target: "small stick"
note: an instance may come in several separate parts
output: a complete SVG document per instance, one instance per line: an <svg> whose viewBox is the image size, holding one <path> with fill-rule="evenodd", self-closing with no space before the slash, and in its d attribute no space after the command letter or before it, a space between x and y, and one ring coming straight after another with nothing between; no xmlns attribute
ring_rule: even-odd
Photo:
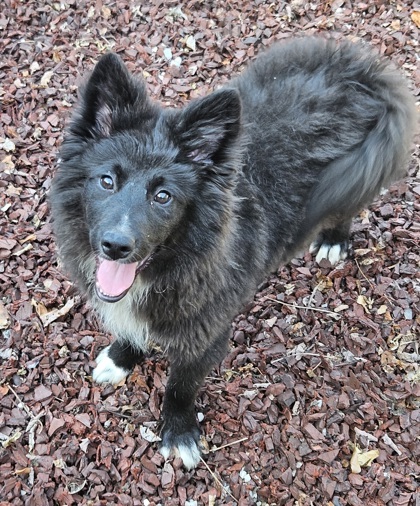
<svg viewBox="0 0 420 506"><path fill-rule="evenodd" d="M220 488L236 502L234 503L238 503L238 502L234 496L232 495L230 491L226 490L226 489L222 483L218 478L212 471L210 468L201 456L200 455L200 459L207 469Z"/></svg>
<svg viewBox="0 0 420 506"><path fill-rule="evenodd" d="M26 404L25 404L14 389L13 389L9 383L8 387L15 396L19 402L17 407L22 407L30 418L30 420L27 425L26 430L28 434L29 444L29 453L31 454L34 448L35 444L35 431L38 425L42 431L43 424L40 418L45 415L45 412L43 411L36 415L35 416Z"/></svg>
<svg viewBox="0 0 420 506"><path fill-rule="evenodd" d="M31 419L35 418L35 416L28 407L22 400L9 383L7 386L11 391L14 395L18 401L18 407L22 407L31 418Z"/></svg>
<svg viewBox="0 0 420 506"><path fill-rule="evenodd" d="M329 310L318 308L303 306L296 305L294 304L290 304L267 296L266 299L286 306L298 309L302 309L316 311L326 313L331 315L335 317L336 318L341 316L337 313L333 312Z"/></svg>
<svg viewBox="0 0 420 506"><path fill-rule="evenodd" d="M375 291L375 287L373 284L367 277L361 268L356 258L355 257L355 262L358 268L358 269L364 278L368 283L373 291ZM390 306L394 306L392 302L386 294L384 292L383 296L390 305Z"/></svg>
<svg viewBox="0 0 420 506"><path fill-rule="evenodd" d="M318 283L313 290L307 303L307 305L308 309L309 309L314 299L316 291L318 290L318 288L321 284L322 283Z"/></svg>
<svg viewBox="0 0 420 506"><path fill-rule="evenodd" d="M250 439L247 437L245 437L239 440L228 443L219 447L208 450L211 452L215 452L224 448L229 447L247 440Z"/></svg>

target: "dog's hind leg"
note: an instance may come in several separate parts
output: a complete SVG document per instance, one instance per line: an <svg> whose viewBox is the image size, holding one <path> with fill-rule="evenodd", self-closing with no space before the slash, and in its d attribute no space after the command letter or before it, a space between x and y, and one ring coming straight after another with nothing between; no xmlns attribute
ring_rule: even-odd
<svg viewBox="0 0 420 506"><path fill-rule="evenodd" d="M323 259L327 259L332 265L336 265L338 262L347 258L349 246L349 236L351 220L347 220L341 222L332 228L322 230L314 242L311 244L309 249L310 253L316 253L316 260L318 264Z"/></svg>
<svg viewBox="0 0 420 506"><path fill-rule="evenodd" d="M95 382L117 384L130 374L135 365L143 359L144 355L142 352L132 347L127 341L121 340L116 340L109 346L103 349L96 358L97 365L94 370L92 376Z"/></svg>

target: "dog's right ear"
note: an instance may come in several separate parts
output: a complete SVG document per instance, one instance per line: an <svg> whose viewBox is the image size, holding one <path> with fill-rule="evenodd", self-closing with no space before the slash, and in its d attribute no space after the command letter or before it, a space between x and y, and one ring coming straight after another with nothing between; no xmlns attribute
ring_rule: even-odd
<svg viewBox="0 0 420 506"><path fill-rule="evenodd" d="M112 132L126 128L130 128L134 110L138 110L141 105L148 101L144 84L140 81L133 79L120 57L113 53L108 53L101 58L95 67L87 82L81 90L81 103L78 113L74 119L70 129L72 133L84 138L100 138L109 137Z"/></svg>

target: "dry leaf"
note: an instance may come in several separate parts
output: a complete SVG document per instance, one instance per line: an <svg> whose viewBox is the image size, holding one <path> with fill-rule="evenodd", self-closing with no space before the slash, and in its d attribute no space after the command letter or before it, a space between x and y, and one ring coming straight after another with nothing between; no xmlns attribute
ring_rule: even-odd
<svg viewBox="0 0 420 506"><path fill-rule="evenodd" d="M75 298L70 298L63 307L59 309L55 309L49 312L42 314L38 313L42 322L44 327L47 327L51 323L69 312L75 304ZM35 306L37 311L38 312L37 306Z"/></svg>
<svg viewBox="0 0 420 506"><path fill-rule="evenodd" d="M317 291L323 292L333 287L333 283L332 279L319 273L318 275L317 273L317 279L318 283L316 287Z"/></svg>
<svg viewBox="0 0 420 506"><path fill-rule="evenodd" d="M399 19L396 19L392 21L390 25L392 29L397 31L401 29L401 24Z"/></svg>
<svg viewBox="0 0 420 506"><path fill-rule="evenodd" d="M61 62L61 57L59 52L57 51L53 51L53 60L56 64L57 63Z"/></svg>
<svg viewBox="0 0 420 506"><path fill-rule="evenodd" d="M64 469L66 468L66 464L64 460L61 458L53 461L54 466L58 469Z"/></svg>
<svg viewBox="0 0 420 506"><path fill-rule="evenodd" d="M372 306L373 301L369 298L364 297L366 296L360 295L359 295L357 299L357 303L362 306L367 314L370 314L370 310Z"/></svg>
<svg viewBox="0 0 420 506"><path fill-rule="evenodd" d="M361 472L362 467L370 466L374 459L376 459L379 455L379 450L372 450L364 452L356 445L354 445L354 448L350 463L351 469L353 473L358 474Z"/></svg>
<svg viewBox="0 0 420 506"><path fill-rule="evenodd" d="M20 469L15 471L16 476L17 475L21 475L28 474L31 472L31 468L29 467L25 467L27 468Z"/></svg>
<svg viewBox="0 0 420 506"><path fill-rule="evenodd" d="M82 490L85 486L87 482L85 479L83 482L81 481L68 482L67 487L69 494L74 495L72 494L76 494Z"/></svg>
<svg viewBox="0 0 420 506"><path fill-rule="evenodd" d="M111 16L112 13L110 8L106 6L103 6L101 9L102 14L104 18L104 19L108 20Z"/></svg>
<svg viewBox="0 0 420 506"><path fill-rule="evenodd" d="M372 252L372 249L366 248L356 249L354 251L355 256L364 256Z"/></svg>
<svg viewBox="0 0 420 506"><path fill-rule="evenodd" d="M340 305L335 308L334 307L334 312L339 312L347 309L350 307L346 304L342 304Z"/></svg>
<svg viewBox="0 0 420 506"><path fill-rule="evenodd" d="M275 316L271 318L266 320L267 325L271 328L272 328L277 321L277 317Z"/></svg>
<svg viewBox="0 0 420 506"><path fill-rule="evenodd" d="M39 302L33 299L32 299L31 303L35 308L36 312L40 317L48 313L48 310L42 302Z"/></svg>
<svg viewBox="0 0 420 506"><path fill-rule="evenodd" d="M30 66L30 70L31 74L32 74L37 71L41 68L38 62L37 61L33 61Z"/></svg>
<svg viewBox="0 0 420 506"><path fill-rule="evenodd" d="M187 47L193 51L197 50L196 49L196 42L194 36L190 35L185 39L185 43Z"/></svg>
<svg viewBox="0 0 420 506"><path fill-rule="evenodd" d="M380 357L382 367L387 371L392 370L397 367L404 369L404 362L403 362L394 356L393 352L387 350L382 353Z"/></svg>
<svg viewBox="0 0 420 506"><path fill-rule="evenodd" d="M143 426L140 426L140 433L142 437L142 438L151 443L161 441L161 438L155 434L152 430L147 427Z"/></svg>
<svg viewBox="0 0 420 506"><path fill-rule="evenodd" d="M420 27L420 11L413 11L411 15L411 18L412 20L419 29Z"/></svg>
<svg viewBox="0 0 420 506"><path fill-rule="evenodd" d="M6 308L2 302L0 302L0 329L6 329L8 328L10 324L10 320L8 312Z"/></svg>
<svg viewBox="0 0 420 506"><path fill-rule="evenodd" d="M14 152L16 148L16 147L14 143L11 139L5 139L1 147L4 151L9 152Z"/></svg>
<svg viewBox="0 0 420 506"><path fill-rule="evenodd" d="M40 83L41 86L43 87L47 87L53 75L53 72L51 71L47 71L42 77Z"/></svg>
<svg viewBox="0 0 420 506"><path fill-rule="evenodd" d="M12 155L6 155L1 161L1 162L4 166L5 170L10 171L14 169L15 168L15 164L13 160Z"/></svg>
<svg viewBox="0 0 420 506"><path fill-rule="evenodd" d="M87 452L87 449L90 442L89 438L83 438L79 444L80 449L85 453Z"/></svg>
<svg viewBox="0 0 420 506"><path fill-rule="evenodd" d="M19 440L19 439L22 435L22 434L18 429L18 431L13 434L13 435L2 441L1 445L2 443L3 448L7 448L8 447L14 443Z"/></svg>

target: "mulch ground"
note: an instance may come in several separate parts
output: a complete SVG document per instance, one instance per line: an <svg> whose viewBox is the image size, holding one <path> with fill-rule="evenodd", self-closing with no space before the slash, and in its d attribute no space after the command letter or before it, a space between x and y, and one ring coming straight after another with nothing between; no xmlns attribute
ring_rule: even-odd
<svg viewBox="0 0 420 506"><path fill-rule="evenodd" d="M218 370L211 373L196 403L209 450L197 469L186 473L178 459L165 462L152 442L159 418L168 365L163 359L149 359L120 387L96 386L90 377L96 354L110 340L58 265L51 229L47 197L64 128L83 76L108 49L120 53L131 70L143 73L152 96L161 103L178 106L217 87L237 72L265 46L298 33L327 33L335 38L349 37L366 40L402 68L415 95L420 96L420 72L418 64L420 13L411 2L354 2L339 0L328 2L275 2L263 0L110 2L3 0L0 9L0 101L0 165L0 329L0 505L9 505L223 505L352 505L420 505L420 356L418 335L420 319L420 198L419 147L415 148L407 179L395 185L354 221L351 258L333 268L327 263L317 266L309 253L297 258L262 285L253 302L232 324L231 351Z"/></svg>

